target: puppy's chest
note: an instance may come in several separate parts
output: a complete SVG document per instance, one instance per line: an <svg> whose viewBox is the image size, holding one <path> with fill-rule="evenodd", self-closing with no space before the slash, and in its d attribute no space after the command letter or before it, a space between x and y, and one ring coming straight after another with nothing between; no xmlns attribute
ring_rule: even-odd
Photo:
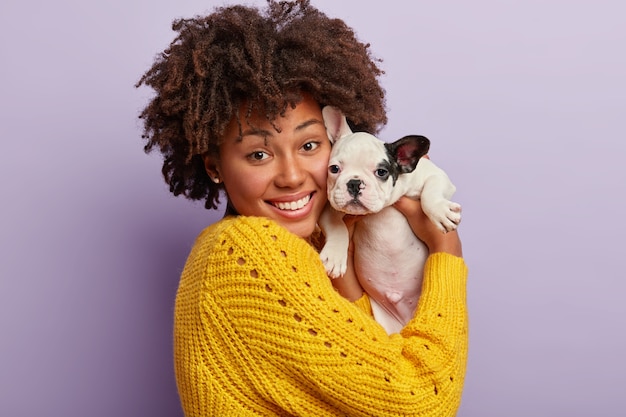
<svg viewBox="0 0 626 417"><path fill-rule="evenodd" d="M421 268L428 254L425 245L416 238L404 216L393 207L388 207L377 213L369 215L358 222L353 235L357 268L363 273L370 275L385 276L393 275L402 280L404 275L411 275L405 279L412 279L415 270Z"/></svg>

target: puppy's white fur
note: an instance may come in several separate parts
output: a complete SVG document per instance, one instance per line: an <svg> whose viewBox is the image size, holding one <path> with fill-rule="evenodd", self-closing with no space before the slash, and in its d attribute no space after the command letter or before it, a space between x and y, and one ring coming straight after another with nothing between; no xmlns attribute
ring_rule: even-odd
<svg viewBox="0 0 626 417"><path fill-rule="evenodd" d="M336 108L328 106L322 110L329 138L333 144L329 162L329 172L327 188L329 202L320 219L320 225L326 237L326 243L320 254L328 274L335 279L346 272L349 241L348 231L342 218L346 214L365 215L356 224L353 236L355 269L361 285L370 297L375 319L390 333L398 332L413 316L421 290L423 267L429 250L413 233L405 217L391 206L403 195L420 200L425 213L443 233L456 229L461 219L461 205L449 201L456 189L445 172L429 160L421 157L428 149L428 139L420 137L425 143L418 146L426 146L411 164L406 162L412 156L404 153L403 141L413 142L416 137L406 137L393 144L386 144L375 136L362 132L352 133L343 114Z"/></svg>

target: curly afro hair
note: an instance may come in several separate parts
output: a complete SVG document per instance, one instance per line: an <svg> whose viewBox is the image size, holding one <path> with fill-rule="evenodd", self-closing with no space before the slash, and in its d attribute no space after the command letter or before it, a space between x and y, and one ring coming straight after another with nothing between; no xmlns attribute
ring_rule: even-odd
<svg viewBox="0 0 626 417"><path fill-rule="evenodd" d="M238 113L241 104L248 103L247 116L251 114L253 105L262 110L270 123L301 101L303 92L308 94L322 106L330 104L341 109L354 129L376 133L386 122L384 92L377 79L383 72L369 52L370 45L361 43L353 31L342 20L330 18L310 5L309 0L283 1L268 0L266 10L240 5L217 8L211 15L175 20L172 27L177 36L163 53L157 56L152 66L135 85L151 87L156 93L138 117L143 120L146 154L157 147L164 158L162 173L172 193L194 200L205 200L205 208L217 208L221 186L212 182L205 170L202 156L208 152L216 152L226 127Z"/></svg>

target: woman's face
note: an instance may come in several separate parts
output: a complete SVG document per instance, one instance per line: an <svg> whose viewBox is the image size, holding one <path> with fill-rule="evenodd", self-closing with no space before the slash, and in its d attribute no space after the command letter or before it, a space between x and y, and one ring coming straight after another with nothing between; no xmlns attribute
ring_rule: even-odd
<svg viewBox="0 0 626 417"><path fill-rule="evenodd" d="M241 215L266 217L274 220L298 236L307 237L313 233L318 219L327 201L326 186L328 163L331 148L319 105L307 95L294 109L288 108L284 116L274 121L280 133L263 117L252 114L249 125L244 118L245 108L241 109L242 137L239 141L239 129L236 120L232 119L220 147L219 160L212 163L224 185L230 202Z"/></svg>

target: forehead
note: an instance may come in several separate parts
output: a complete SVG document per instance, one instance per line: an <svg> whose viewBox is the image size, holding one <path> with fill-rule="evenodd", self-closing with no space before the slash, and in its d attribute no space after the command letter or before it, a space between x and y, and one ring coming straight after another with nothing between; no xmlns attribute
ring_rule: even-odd
<svg viewBox="0 0 626 417"><path fill-rule="evenodd" d="M350 155L352 161L365 163L366 161L371 162L375 158L377 163L387 159L387 153L385 149L384 143L370 134L359 132L340 138L333 146L331 158L340 158L340 155Z"/></svg>
<svg viewBox="0 0 626 417"><path fill-rule="evenodd" d="M302 100L293 107L289 104L283 114L276 115L275 119L270 120L264 106L256 105L251 106L249 102L243 102L231 119L225 130L225 133L222 138L238 138L247 131L264 131L271 135L279 133L284 129L289 129L305 120L316 119L322 120L321 111L321 106L309 95L303 93Z"/></svg>

